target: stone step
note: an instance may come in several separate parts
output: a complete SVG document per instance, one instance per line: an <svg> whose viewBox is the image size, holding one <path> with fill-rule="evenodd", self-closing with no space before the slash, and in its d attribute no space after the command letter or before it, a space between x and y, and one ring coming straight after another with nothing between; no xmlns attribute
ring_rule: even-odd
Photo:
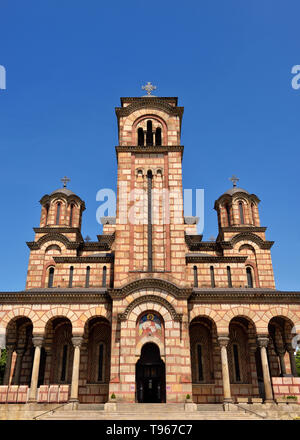
<svg viewBox="0 0 300 440"><path fill-rule="evenodd" d="M83 411L66 411L58 412L58 411L53 414L42 417L41 420L148 420L154 422L158 420L232 420L263 420L256 416L239 412L218 412L217 415L215 411L195 412L191 413L177 412L172 413L171 419L169 413L154 414L137 413L115 412L109 413L105 412Z"/></svg>
<svg viewBox="0 0 300 440"><path fill-rule="evenodd" d="M151 403L117 403L117 412L126 412L141 413L139 412L146 413L150 413L148 412L155 413L168 412L168 413L184 411L184 403L159 403L155 404Z"/></svg>
<svg viewBox="0 0 300 440"><path fill-rule="evenodd" d="M78 410L81 411L89 411L91 410L96 411L103 411L104 409L104 404L78 404Z"/></svg>
<svg viewBox="0 0 300 440"><path fill-rule="evenodd" d="M216 411L220 412L224 411L223 406L222 404L197 404L197 411Z"/></svg>

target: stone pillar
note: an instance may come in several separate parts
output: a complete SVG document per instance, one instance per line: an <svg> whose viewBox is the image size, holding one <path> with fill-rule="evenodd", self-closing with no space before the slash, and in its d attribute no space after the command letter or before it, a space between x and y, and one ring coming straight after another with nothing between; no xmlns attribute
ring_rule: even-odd
<svg viewBox="0 0 300 440"><path fill-rule="evenodd" d="M74 336L73 338L72 336L72 341L74 348L73 364L72 377L71 390L70 401L74 402L78 402L78 392L79 378L80 356L80 348L83 340L83 336Z"/></svg>
<svg viewBox="0 0 300 440"><path fill-rule="evenodd" d="M9 381L11 370L12 359L13 355L14 347L13 345L7 345L6 349L7 351L7 359L6 364L4 377L3 382L4 385L9 385Z"/></svg>
<svg viewBox="0 0 300 440"><path fill-rule="evenodd" d="M291 368L292 374L294 377L298 377L298 375L295 358L294 351L294 347L293 349L292 344L286 344L286 348L289 354Z"/></svg>
<svg viewBox="0 0 300 440"><path fill-rule="evenodd" d="M28 401L31 402L36 402L37 398L37 389L39 372L40 362L41 349L43 341L43 337L41 336L33 336L32 338L32 342L35 348L34 354L34 358L32 371L31 382Z"/></svg>
<svg viewBox="0 0 300 440"><path fill-rule="evenodd" d="M266 348L270 339L267 337L258 337L258 342L260 349L261 358L263 375L264 384L265 392L265 403L269 403L273 402L273 394L269 368Z"/></svg>
<svg viewBox="0 0 300 440"><path fill-rule="evenodd" d="M221 349L221 353L222 375L223 386L224 402L228 403L232 402L230 383L230 380L228 364L227 350L227 346L229 342L229 337L225 336L219 336L218 339Z"/></svg>
<svg viewBox="0 0 300 440"><path fill-rule="evenodd" d="M285 359L284 360L285 351L282 349L281 349L277 351L279 357L280 363L281 375L284 376L285 376L286 372Z"/></svg>
<svg viewBox="0 0 300 440"><path fill-rule="evenodd" d="M16 368L15 377L15 381L14 379L15 385L20 385L20 377L22 362L23 355L24 353L24 349L20 348L19 347L16 351L17 355L16 363L15 370Z"/></svg>

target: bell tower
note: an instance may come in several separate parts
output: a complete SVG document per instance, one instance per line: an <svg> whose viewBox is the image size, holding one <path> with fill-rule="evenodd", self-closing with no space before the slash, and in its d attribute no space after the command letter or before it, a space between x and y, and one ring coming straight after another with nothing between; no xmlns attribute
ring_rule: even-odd
<svg viewBox="0 0 300 440"><path fill-rule="evenodd" d="M183 107L178 107L176 97L157 97L150 94L155 87L148 83L144 88L147 92L146 96L121 98L121 107L116 108L119 144L116 148L118 167L115 257L115 275L114 284L116 288L136 279L153 277L162 278L183 286L185 282L185 248L182 188L182 163L183 147L181 143L181 127Z"/></svg>

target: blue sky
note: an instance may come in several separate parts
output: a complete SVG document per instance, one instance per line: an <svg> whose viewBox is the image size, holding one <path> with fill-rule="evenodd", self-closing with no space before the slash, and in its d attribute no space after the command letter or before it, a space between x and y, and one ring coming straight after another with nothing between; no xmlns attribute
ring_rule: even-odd
<svg viewBox="0 0 300 440"><path fill-rule="evenodd" d="M185 147L183 163L183 188L205 188L205 219L204 240L217 235L217 217L213 209L214 201L232 185L228 179L234 172L240 179L239 185L261 198L260 213L262 226L268 226L267 239L275 241L272 252L277 289L300 290L299 227L300 210L299 197L299 126L300 90L291 88L292 67L300 63L299 17L300 5L298 1L254 0L143 1L107 2L92 0L0 0L0 65L4 65L7 73L7 89L0 91L1 203L3 213L0 217L1 237L0 291L24 289L29 253L25 241L34 240L33 227L39 225L41 197L61 186L60 178L67 174L71 179L70 188L85 200L87 208L84 214L82 233L95 240L101 226L96 221L96 192L102 188L116 188L116 166L117 124L114 108L120 105L120 96L142 96L141 86L149 80L158 87L154 94L161 96L178 96L180 106L185 106L182 130L182 143Z"/></svg>

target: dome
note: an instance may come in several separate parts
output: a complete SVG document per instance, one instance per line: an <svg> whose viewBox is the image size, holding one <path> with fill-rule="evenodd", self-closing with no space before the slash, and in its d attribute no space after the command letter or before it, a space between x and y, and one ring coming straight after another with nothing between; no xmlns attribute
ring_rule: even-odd
<svg viewBox="0 0 300 440"><path fill-rule="evenodd" d="M246 190L242 188L236 187L236 186L232 188L231 188L224 193L223 195L226 195L227 194L231 196L235 194L235 193L242 192L248 194L246 195L250 195L250 193Z"/></svg>
<svg viewBox="0 0 300 440"><path fill-rule="evenodd" d="M72 191L65 187L63 188L61 188L54 191L49 195L52 195L57 193L61 193L67 195L65 196L75 195Z"/></svg>

